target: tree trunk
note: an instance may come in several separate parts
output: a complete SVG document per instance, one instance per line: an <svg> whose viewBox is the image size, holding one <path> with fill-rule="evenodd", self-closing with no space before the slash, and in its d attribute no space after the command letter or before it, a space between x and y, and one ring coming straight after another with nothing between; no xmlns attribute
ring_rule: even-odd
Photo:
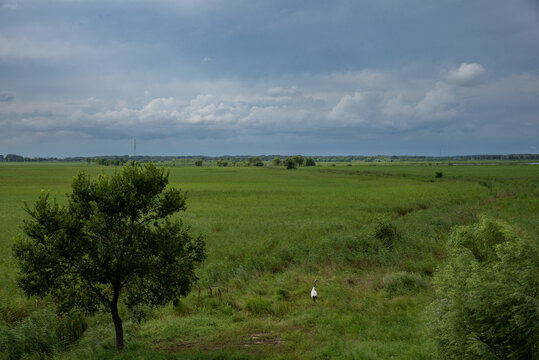
<svg viewBox="0 0 539 360"><path fill-rule="evenodd" d="M118 313L118 309L117 305L118 305L119 292L115 288L113 299L110 305L111 313L115 328L116 338L116 348L117 352L121 351L124 345L123 336L123 330L122 321Z"/></svg>

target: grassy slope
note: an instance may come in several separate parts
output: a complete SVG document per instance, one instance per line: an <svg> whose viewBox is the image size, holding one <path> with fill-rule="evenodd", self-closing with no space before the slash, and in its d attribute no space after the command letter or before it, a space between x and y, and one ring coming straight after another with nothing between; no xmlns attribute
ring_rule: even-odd
<svg viewBox="0 0 539 360"><path fill-rule="evenodd" d="M200 273L201 297L196 290L176 309L169 307L151 312L148 320L139 325L129 321L125 312L127 351L118 358L140 356L147 358L243 358L258 357L307 359L312 358L375 358L432 359L434 349L426 331L424 308L430 301L431 288L398 296L390 296L383 289L385 275L401 271L419 274L426 283L445 254L444 241L451 226L472 222L480 212L504 219L518 226L525 235L537 239L539 218L538 186L539 168L525 165L476 166L390 165L320 166L289 171L279 168L171 167L171 185L189 191L188 212L182 217L198 232L206 234L209 256ZM9 253L11 238L19 232L22 201L33 202L41 189L49 190L62 200L78 167L97 175L101 169L84 164L1 164L0 169L0 253L5 255L0 257L2 314L8 320L26 315L40 305L24 299L14 286L14 269ZM69 358L108 358L114 354L112 326L107 315L92 318L92 325L80 342L62 356ZM373 217L386 216L395 222L399 235L392 250L381 247L372 235ZM319 279L319 302L313 307L308 295L314 278ZM443 171L443 179L434 180L435 171ZM218 287L222 292L221 298L215 295ZM215 296L209 296L210 285Z"/></svg>

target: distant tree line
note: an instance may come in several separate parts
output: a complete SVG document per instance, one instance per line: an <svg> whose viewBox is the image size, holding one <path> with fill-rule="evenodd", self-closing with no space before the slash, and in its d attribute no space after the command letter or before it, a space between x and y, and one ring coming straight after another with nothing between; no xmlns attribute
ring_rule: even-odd
<svg viewBox="0 0 539 360"><path fill-rule="evenodd" d="M221 161L222 167L226 160L227 167L233 164L236 166L263 166L265 162L275 165L275 159L279 159L279 164L283 163L288 158L295 159L296 166L310 166L307 162L310 158L314 163L323 162L342 162L363 161L367 162L386 161L441 161L506 160L539 160L539 154L506 154L490 155L486 154L472 155L438 156L381 155L369 156L360 155L332 156L313 156L309 158L304 158L300 155L257 155L259 156L245 155L203 156L202 155L186 156L136 156L122 155L91 157L67 157L63 158L53 157L26 157L15 154L9 154L5 155L0 155L0 162L38 162L51 161L74 162L82 162L95 163L103 165L122 165L129 161L135 161L139 163L152 162L188 161L198 166L202 165L196 161L209 162L214 162ZM298 156L304 159L305 163L299 164L299 160Z"/></svg>
<svg viewBox="0 0 539 360"><path fill-rule="evenodd" d="M112 158L98 157L96 158L88 158L85 160L89 163L93 163L104 166L122 166L129 162L129 159L123 158Z"/></svg>

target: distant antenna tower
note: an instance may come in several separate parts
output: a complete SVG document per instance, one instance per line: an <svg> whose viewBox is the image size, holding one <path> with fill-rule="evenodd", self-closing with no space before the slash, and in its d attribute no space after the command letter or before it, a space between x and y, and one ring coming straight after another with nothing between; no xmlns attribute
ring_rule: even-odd
<svg viewBox="0 0 539 360"><path fill-rule="evenodd" d="M133 156L136 157L136 138L134 138L134 149Z"/></svg>

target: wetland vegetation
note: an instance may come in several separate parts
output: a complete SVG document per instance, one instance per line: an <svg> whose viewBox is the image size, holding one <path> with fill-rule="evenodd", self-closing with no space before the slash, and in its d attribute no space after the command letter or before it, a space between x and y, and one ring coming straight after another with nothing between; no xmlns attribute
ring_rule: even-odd
<svg viewBox="0 0 539 360"><path fill-rule="evenodd" d="M247 167L218 167L212 164L170 166L169 185L187 192L187 211L180 216L194 234L205 234L207 258L198 270L199 281L192 292L176 304L158 308L141 307L132 310L120 305L124 325L126 346L123 352L116 354L114 329L107 314L88 316L83 314L57 315L52 299L26 298L17 285L17 268L12 253L13 239L22 233L23 203L33 204L43 189L64 203L73 178L81 168L94 178L102 172L112 174L121 168L112 166L103 167L89 162L65 163L0 163L0 350L0 358L119 359L252 359L259 358L282 359L438 359L439 342L433 334L431 316L443 278L437 275L453 257L454 230L472 228L487 218L511 228L511 233L537 252L539 229L539 167L502 161L490 166L471 163L467 166L453 166L425 161L420 163L351 161L347 163L325 163L289 170L282 166L271 166L265 158L265 166ZM309 295L314 279L318 279L318 301L314 305Z"/></svg>

